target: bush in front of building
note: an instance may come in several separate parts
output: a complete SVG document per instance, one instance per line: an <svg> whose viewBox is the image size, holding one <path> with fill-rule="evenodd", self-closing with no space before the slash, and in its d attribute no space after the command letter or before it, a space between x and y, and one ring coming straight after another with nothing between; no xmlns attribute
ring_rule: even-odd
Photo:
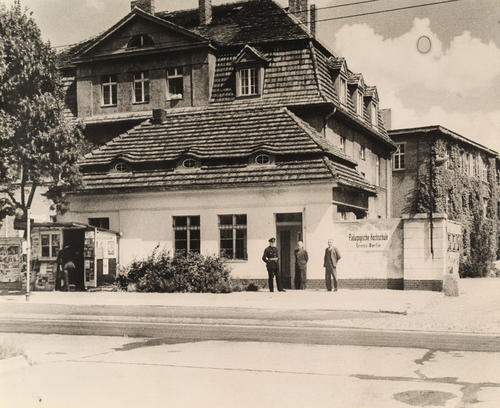
<svg viewBox="0 0 500 408"><path fill-rule="evenodd" d="M117 284L123 288L132 284L138 292L194 292L227 293L231 292L232 285L229 268L221 258L214 256L207 256L196 253L178 254L173 256L168 252L157 247L153 250L152 254L143 259L133 261L126 269L126 282L122 277Z"/></svg>

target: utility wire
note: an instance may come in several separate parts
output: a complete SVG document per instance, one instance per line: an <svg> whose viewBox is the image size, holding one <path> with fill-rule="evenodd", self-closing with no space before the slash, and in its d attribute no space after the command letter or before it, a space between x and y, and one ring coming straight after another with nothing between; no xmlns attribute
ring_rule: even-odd
<svg viewBox="0 0 500 408"><path fill-rule="evenodd" d="M373 15L407 10L456 2L463 1L461 0L442 0L433 2L388 9L360 13L314 20L316 23L357 17ZM325 9L329 9L361 4L378 2L383 0L365 0L351 3L346 3L318 8L315 10ZM54 46L51 48L61 48L75 46L85 43L85 41L91 41L98 38L99 34L92 39L84 40L76 43ZM261 27L257 27L254 25L242 25L237 28L249 28L257 31L262 29ZM285 24L279 24L280 28L296 26L299 24L293 22ZM267 13L266 15L278 14L282 13L295 15L296 14L282 9L281 12L271 13ZM157 31L155 32L145 33L147 34L164 33L164 31ZM168 42L159 42L154 45L160 45L170 43ZM126 37L115 37L115 39L122 39L131 38L128 36ZM115 49L103 49L100 51L111 51Z"/></svg>

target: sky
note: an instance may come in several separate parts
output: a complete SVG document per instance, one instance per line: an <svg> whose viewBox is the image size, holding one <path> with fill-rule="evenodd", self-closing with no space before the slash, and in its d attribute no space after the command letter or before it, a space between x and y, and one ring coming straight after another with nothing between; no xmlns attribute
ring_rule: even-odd
<svg viewBox="0 0 500 408"><path fill-rule="evenodd" d="M382 108L392 108L392 128L423 126L439 124L500 152L500 0L461 0L438 5L346 18L342 17L434 2L444 0L374 0L344 7L346 3L360 3L360 0L315 0L319 18L318 26L318 39L337 55L345 57L351 71L362 73L367 84L377 86ZM29 8L41 29L43 37L55 46L70 44L87 38L105 30L130 11L130 0L22 0L22 4ZM172 10L197 7L197 0L156 0L156 10ZM231 0L213 0L213 4L227 3ZM289 0L276 0L284 7ZM9 5L14 0L0 0Z"/></svg>

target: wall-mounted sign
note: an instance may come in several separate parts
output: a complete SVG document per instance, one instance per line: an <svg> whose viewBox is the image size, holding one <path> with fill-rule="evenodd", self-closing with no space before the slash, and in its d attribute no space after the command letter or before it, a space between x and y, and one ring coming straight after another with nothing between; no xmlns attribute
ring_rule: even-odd
<svg viewBox="0 0 500 408"><path fill-rule="evenodd" d="M384 250L389 241L390 237L390 231L353 231L347 233L347 241L348 247L345 249L360 250Z"/></svg>

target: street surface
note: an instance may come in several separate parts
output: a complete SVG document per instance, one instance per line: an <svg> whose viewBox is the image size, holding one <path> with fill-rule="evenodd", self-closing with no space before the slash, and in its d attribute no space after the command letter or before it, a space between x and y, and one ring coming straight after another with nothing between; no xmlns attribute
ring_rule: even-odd
<svg viewBox="0 0 500 408"><path fill-rule="evenodd" d="M443 351L409 348L343 346L247 342L209 341L163 344L161 339L83 336L0 334L0 342L12 341L23 346L33 365L0 375L0 405L7 407L45 407L50 408L107 407L313 407L444 407L497 408L500 400L500 353Z"/></svg>

